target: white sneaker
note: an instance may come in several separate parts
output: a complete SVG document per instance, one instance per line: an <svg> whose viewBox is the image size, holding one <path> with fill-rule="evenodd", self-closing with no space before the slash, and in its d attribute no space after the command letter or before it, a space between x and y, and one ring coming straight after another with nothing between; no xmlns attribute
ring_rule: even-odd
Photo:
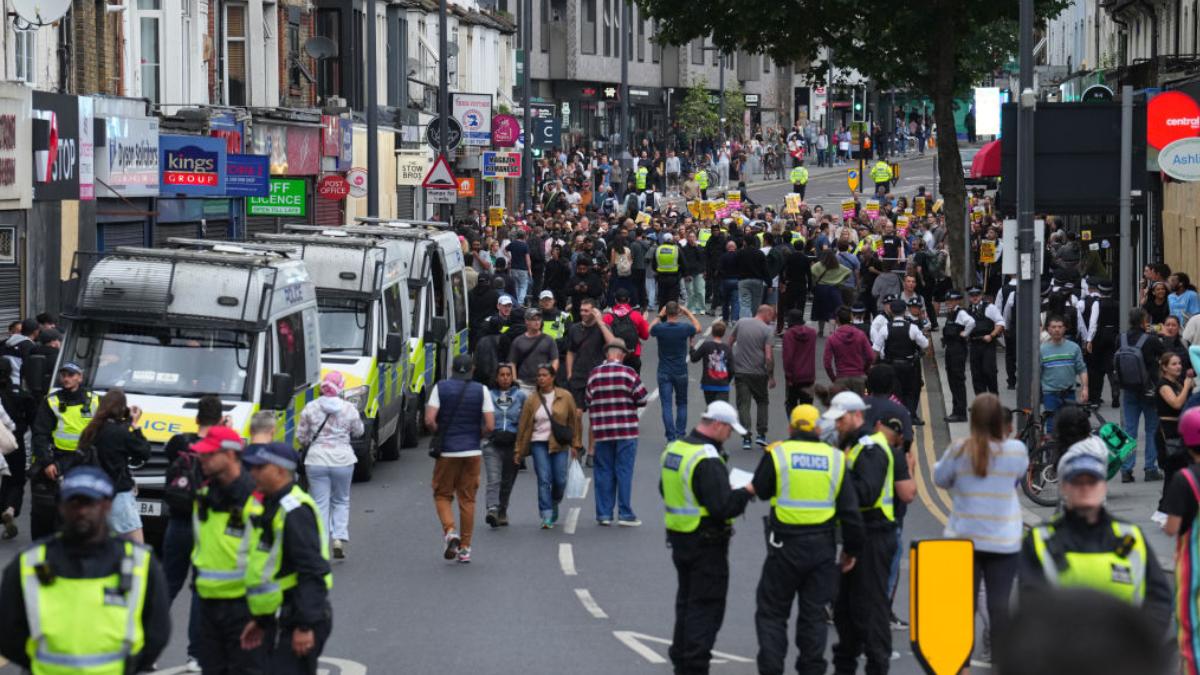
<svg viewBox="0 0 1200 675"><path fill-rule="evenodd" d="M184 667L184 672L197 673L202 672L202 669L198 661L194 658L189 658L186 663Z"/></svg>
<svg viewBox="0 0 1200 675"><path fill-rule="evenodd" d="M1168 519L1168 515L1160 511L1156 511L1151 517L1152 521L1157 524L1161 527L1165 525Z"/></svg>

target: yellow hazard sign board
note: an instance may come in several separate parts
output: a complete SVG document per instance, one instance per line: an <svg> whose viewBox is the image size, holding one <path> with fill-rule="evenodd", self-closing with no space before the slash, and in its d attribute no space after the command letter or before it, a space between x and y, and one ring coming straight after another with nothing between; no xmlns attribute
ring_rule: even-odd
<svg viewBox="0 0 1200 675"><path fill-rule="evenodd" d="M858 169L847 169L847 182L850 192L858 192L860 181L860 175Z"/></svg>
<svg viewBox="0 0 1200 675"><path fill-rule="evenodd" d="M967 667L973 647L974 631L975 595L973 591L973 543L969 540L934 539L913 542L910 549L910 639L913 653L926 672L932 675L955 675Z"/></svg>

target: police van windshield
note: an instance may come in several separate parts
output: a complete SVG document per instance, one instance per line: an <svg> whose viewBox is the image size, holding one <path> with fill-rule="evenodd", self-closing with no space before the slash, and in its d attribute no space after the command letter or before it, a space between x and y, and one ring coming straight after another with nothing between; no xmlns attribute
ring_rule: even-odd
<svg viewBox="0 0 1200 675"><path fill-rule="evenodd" d="M346 354L361 355L366 353L366 343L368 316L368 304L362 301L348 298L340 298L318 297L319 324L320 328L322 354Z"/></svg>
<svg viewBox="0 0 1200 675"><path fill-rule="evenodd" d="M234 330L191 328L172 328L113 324L82 331L72 352L90 374L89 386L100 390L121 386L127 393L151 395L196 397L205 394L217 394L224 398L244 398L251 356L252 334Z"/></svg>

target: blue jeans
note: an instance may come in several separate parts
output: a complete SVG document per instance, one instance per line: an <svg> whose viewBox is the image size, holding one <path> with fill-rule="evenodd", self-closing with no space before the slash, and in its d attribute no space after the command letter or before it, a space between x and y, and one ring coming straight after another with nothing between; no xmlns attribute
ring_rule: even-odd
<svg viewBox="0 0 1200 675"><path fill-rule="evenodd" d="M1156 402L1137 391L1123 388L1121 393L1122 415L1122 425L1125 432L1136 439L1138 432L1139 416L1145 416L1145 450L1144 467L1146 471L1157 469L1156 435L1159 423ZM1136 452L1134 450L1126 460L1122 468L1127 471L1131 471L1135 468Z"/></svg>
<svg viewBox="0 0 1200 675"><path fill-rule="evenodd" d="M737 318L748 318L754 316L759 306L763 301L765 286L764 282L760 279L741 279L738 283L738 291L740 310Z"/></svg>
<svg viewBox="0 0 1200 675"><path fill-rule="evenodd" d="M570 452L566 449L554 453L550 453L548 441L536 442L531 442L531 450L538 482L538 507L540 516L543 520L552 518L555 506L562 500L566 484Z"/></svg>
<svg viewBox="0 0 1200 675"><path fill-rule="evenodd" d="M657 310L657 287L656 278L650 274L648 270L645 282L645 286L647 295L647 300L646 304L649 310Z"/></svg>
<svg viewBox="0 0 1200 675"><path fill-rule="evenodd" d="M728 324L731 320L736 321L740 316L740 308L738 288L738 279L722 279L720 289L722 297L722 319Z"/></svg>
<svg viewBox="0 0 1200 675"><path fill-rule="evenodd" d="M635 460L637 452L637 438L596 442L593 477L594 478L596 513L597 520L611 520L615 497L619 520L637 520L631 506L631 491Z"/></svg>
<svg viewBox="0 0 1200 675"><path fill-rule="evenodd" d="M1075 403L1076 400L1074 390L1065 393L1061 392L1042 392L1042 409L1048 413L1055 413L1065 405L1069 403ZM1045 430L1047 434L1053 433L1055 415L1047 415L1045 423Z"/></svg>
<svg viewBox="0 0 1200 675"><path fill-rule="evenodd" d="M686 371L681 374L669 374L659 371L658 376L658 383L663 421L667 442L671 442L686 434L687 424L687 401L688 379ZM674 401L674 410L671 408Z"/></svg>
<svg viewBox="0 0 1200 675"><path fill-rule="evenodd" d="M163 547L163 568L167 583L169 599L173 601L186 584L191 567L190 557L194 541L192 521L186 516L181 518L169 517L164 536ZM201 622L199 596L193 592L190 599L189 619L187 631L188 637L187 653L190 659L198 657L194 646L198 643L198 630Z"/></svg>
<svg viewBox="0 0 1200 675"><path fill-rule="evenodd" d="M530 285L531 278L528 270L520 269L512 269L511 272L516 288L516 305L525 305L526 295Z"/></svg>
<svg viewBox="0 0 1200 675"><path fill-rule="evenodd" d="M332 466L306 465L306 469L310 486L310 493L317 505L325 522L325 530L328 536L336 540L349 541L348 526L350 506L350 490L355 465Z"/></svg>

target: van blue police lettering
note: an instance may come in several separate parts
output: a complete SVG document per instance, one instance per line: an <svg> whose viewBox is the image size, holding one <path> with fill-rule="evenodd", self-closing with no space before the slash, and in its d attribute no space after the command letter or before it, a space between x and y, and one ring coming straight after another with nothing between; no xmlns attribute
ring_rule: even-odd
<svg viewBox="0 0 1200 675"><path fill-rule="evenodd" d="M145 430L175 434L181 433L183 429L182 424L178 423L170 422L163 420L148 420L142 423L141 427Z"/></svg>
<svg viewBox="0 0 1200 675"><path fill-rule="evenodd" d="M296 285L289 286L282 288L285 300L290 304L295 304L303 301L303 286L298 284Z"/></svg>
<svg viewBox="0 0 1200 675"><path fill-rule="evenodd" d="M792 454L792 469L823 471L829 471L829 462L828 458L820 455L800 454Z"/></svg>

